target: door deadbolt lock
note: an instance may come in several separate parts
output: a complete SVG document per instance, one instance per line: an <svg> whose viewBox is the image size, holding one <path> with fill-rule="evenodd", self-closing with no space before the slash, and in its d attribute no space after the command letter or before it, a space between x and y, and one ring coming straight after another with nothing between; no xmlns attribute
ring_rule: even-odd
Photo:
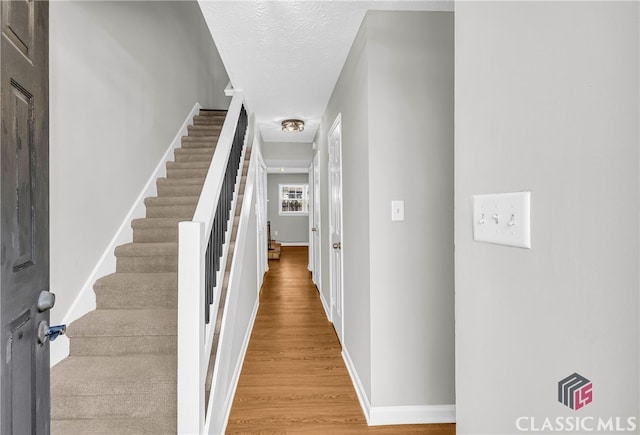
<svg viewBox="0 0 640 435"><path fill-rule="evenodd" d="M58 336L66 334L66 325L58 325L49 327L47 321L41 321L38 325L38 329L37 333L38 339L41 344L46 344L47 340L54 341Z"/></svg>
<svg viewBox="0 0 640 435"><path fill-rule="evenodd" d="M55 294L46 290L40 292L37 303L37 307L39 312L44 312L49 310L53 308L55 304Z"/></svg>
<svg viewBox="0 0 640 435"><path fill-rule="evenodd" d="M340 242L337 242L333 243L332 247L334 248L332 249L341 249L341 244Z"/></svg>

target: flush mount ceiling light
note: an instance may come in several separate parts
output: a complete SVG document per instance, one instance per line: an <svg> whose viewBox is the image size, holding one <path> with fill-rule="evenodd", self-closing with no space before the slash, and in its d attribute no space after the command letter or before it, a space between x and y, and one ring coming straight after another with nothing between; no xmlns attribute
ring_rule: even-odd
<svg viewBox="0 0 640 435"><path fill-rule="evenodd" d="M288 120L283 120L281 123L282 127L282 131L287 132L302 132L304 129L304 121L297 119L286 119Z"/></svg>

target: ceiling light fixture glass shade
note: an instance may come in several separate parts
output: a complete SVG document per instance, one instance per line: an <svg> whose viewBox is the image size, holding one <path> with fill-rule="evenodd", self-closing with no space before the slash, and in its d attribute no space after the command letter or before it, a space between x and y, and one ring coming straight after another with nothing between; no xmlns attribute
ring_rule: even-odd
<svg viewBox="0 0 640 435"><path fill-rule="evenodd" d="M281 124L282 126L282 131L287 132L300 132L304 131L304 121L297 119L286 119L288 120L283 120Z"/></svg>

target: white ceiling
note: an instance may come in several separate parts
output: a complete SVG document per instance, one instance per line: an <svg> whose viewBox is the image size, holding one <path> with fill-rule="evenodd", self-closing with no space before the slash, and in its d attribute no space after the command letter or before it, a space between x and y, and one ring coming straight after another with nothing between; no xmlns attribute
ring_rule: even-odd
<svg viewBox="0 0 640 435"><path fill-rule="evenodd" d="M435 1L339 1L284 1L280 0L260 1L198 0L205 18L234 88L243 90L248 105L255 114L264 142L312 142L336 82L366 10L412 10L453 11L453 0ZM287 118L301 118L307 125L303 133L283 133L279 122Z"/></svg>

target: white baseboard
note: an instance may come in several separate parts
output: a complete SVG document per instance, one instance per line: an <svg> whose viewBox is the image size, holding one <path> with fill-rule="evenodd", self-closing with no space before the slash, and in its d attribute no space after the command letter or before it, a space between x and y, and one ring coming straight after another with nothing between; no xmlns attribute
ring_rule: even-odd
<svg viewBox="0 0 640 435"><path fill-rule="evenodd" d="M256 300L247 331L243 340L240 357L237 362L233 375L231 385L232 385L225 399L224 410L224 415L222 420L222 425L218 428L213 428L218 430L210 431L211 434L224 434L225 432L236 391L249 343L259 306L259 296Z"/></svg>
<svg viewBox="0 0 640 435"><path fill-rule="evenodd" d="M310 243L306 242L277 242L281 244L281 246L294 246L301 247L305 246L308 247Z"/></svg>
<svg viewBox="0 0 640 435"><path fill-rule="evenodd" d="M455 405L423 405L421 406L393 406L371 407L368 423L370 426L383 425L416 424L456 423L456 414Z"/></svg>
<svg viewBox="0 0 640 435"><path fill-rule="evenodd" d="M96 308L96 300L93 285L97 279L115 272L116 268L116 259L114 252L116 247L132 240L133 234L130 222L134 219L144 217L146 209L144 203L145 197L152 197L157 195L156 178L166 176L166 162L173 159L173 150L181 146L181 137L188 135L187 126L191 124L193 116L197 115L201 104L196 102L162 158L127 214L110 242L104 251L100 259L88 277L78 295L62 319L62 323L69 324ZM69 355L69 339L64 336L51 343L50 352L50 366L53 366Z"/></svg>
<svg viewBox="0 0 640 435"><path fill-rule="evenodd" d="M321 302L327 318L331 323L332 320L330 315L329 306L326 301L322 292L318 288L318 290L320 297Z"/></svg>
<svg viewBox="0 0 640 435"><path fill-rule="evenodd" d="M361 407L365 416L367 422L369 425L370 417L370 410L371 406L368 398L352 361L348 352L345 347L343 347L342 356L346 366L348 372L351 378L353 384Z"/></svg>
<svg viewBox="0 0 640 435"><path fill-rule="evenodd" d="M430 405L408 406L371 406L370 402L347 350L343 348L342 356L355 389L357 396L366 419L369 426L388 425L417 424L456 423L456 409L455 405Z"/></svg>

